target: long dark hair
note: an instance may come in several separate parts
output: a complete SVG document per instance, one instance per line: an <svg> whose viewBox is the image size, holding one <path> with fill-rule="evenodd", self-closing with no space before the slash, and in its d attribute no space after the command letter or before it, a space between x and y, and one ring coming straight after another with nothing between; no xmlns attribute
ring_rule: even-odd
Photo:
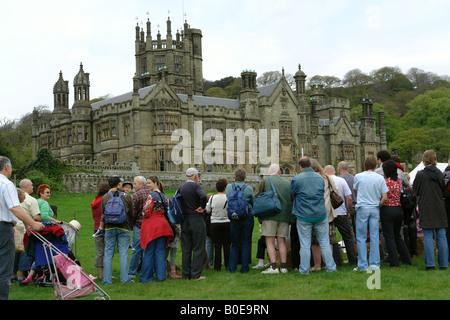
<svg viewBox="0 0 450 320"><path fill-rule="evenodd" d="M384 162L383 162L382 166L385 178L389 178L394 181L397 181L398 177L397 170L397 164L391 159Z"/></svg>
<svg viewBox="0 0 450 320"><path fill-rule="evenodd" d="M108 183L104 183L102 184L101 184L98 190L96 197L101 197L107 193L110 189L110 187Z"/></svg>
<svg viewBox="0 0 450 320"><path fill-rule="evenodd" d="M157 176L150 176L146 179L149 179L158 186L158 187L160 191L160 192L165 194L163 186L163 184L162 184Z"/></svg>

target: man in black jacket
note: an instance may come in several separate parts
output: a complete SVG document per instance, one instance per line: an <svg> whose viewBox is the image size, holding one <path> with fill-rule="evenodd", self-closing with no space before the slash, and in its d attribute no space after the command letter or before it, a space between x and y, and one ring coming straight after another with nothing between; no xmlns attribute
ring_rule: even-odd
<svg viewBox="0 0 450 320"><path fill-rule="evenodd" d="M180 186L179 192L182 196L182 202L183 214L185 219L181 226L182 261L182 279L203 280L205 277L201 275L204 259L206 240L206 227L204 217L204 210L206 206L207 195L199 183L199 172L194 168L189 168L186 172L186 183Z"/></svg>

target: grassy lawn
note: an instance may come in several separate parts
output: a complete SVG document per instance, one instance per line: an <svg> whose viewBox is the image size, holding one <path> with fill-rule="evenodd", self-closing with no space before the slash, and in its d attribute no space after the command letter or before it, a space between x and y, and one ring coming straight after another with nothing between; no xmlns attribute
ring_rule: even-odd
<svg viewBox="0 0 450 320"><path fill-rule="evenodd" d="M169 278L165 281L140 284L137 277L134 284L119 284L119 258L116 253L113 263L113 285L102 286L99 279L97 283L115 300L281 300L429 300L448 300L450 296L450 270L425 271L423 255L413 260L413 266L402 265L398 268L390 268L388 263L382 263L380 274L380 289L369 289L367 283L372 283L370 278L373 274L352 271L353 267L346 265L340 266L335 274L322 271L303 276L290 269L288 274L262 275L260 270L250 269L250 273L242 275L238 272L231 274L224 271L205 270L203 274L207 278L203 281L189 281ZM76 218L82 226L74 251L85 273L97 276L97 269L93 266L95 253L93 233L93 223L90 204L94 198L94 194L53 194L49 202L58 206L58 218L67 222ZM29 285L23 288L14 283L8 300L56 300L51 287L37 287ZM253 266L257 263L256 256L257 242L259 235L259 224L255 221L252 252ZM177 264L181 266L181 248L178 248ZM92 300L93 296L82 299ZM170 196L175 191L168 191Z"/></svg>

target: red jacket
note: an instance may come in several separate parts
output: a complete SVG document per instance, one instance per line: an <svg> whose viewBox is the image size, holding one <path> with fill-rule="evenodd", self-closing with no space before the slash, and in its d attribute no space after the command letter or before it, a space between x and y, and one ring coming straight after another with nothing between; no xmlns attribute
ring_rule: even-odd
<svg viewBox="0 0 450 320"><path fill-rule="evenodd" d="M102 215L102 196L95 198L91 204L92 214L94 221L94 230L96 230L99 228Z"/></svg>

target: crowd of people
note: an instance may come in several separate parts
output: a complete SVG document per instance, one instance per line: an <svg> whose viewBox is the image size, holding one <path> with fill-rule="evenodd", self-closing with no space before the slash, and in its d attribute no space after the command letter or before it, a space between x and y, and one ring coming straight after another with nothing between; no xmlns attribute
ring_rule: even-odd
<svg viewBox="0 0 450 320"><path fill-rule="evenodd" d="M120 226L108 224L100 227L101 213L109 199L101 190L119 192L127 182L122 183L118 177L110 177L109 185L100 187L97 197L92 204L96 230L96 265L100 273L111 268L112 249L117 243L121 260L120 282L133 282L138 272L140 282L163 281L168 277L198 280L205 279L201 272L206 268L233 273L239 269L242 274L250 271L252 239L255 220L260 226L260 237L256 257L259 261L253 268L262 270L263 274L287 273L290 267L304 275L324 268L329 272L337 272L337 265L343 265L342 257L335 230L340 232L347 256L347 263L354 266L355 271L380 269L382 255L392 268L403 264L412 265L412 257L417 256L417 236L416 219L424 233L424 251L426 270L434 269L434 238L437 242L439 267L445 270L448 266L448 218L450 206L445 195L444 174L436 168L436 155L432 150L425 152L423 159L426 166L416 178L412 187L398 158L383 150L365 159L364 170L354 176L349 173L349 165L344 161L339 163L336 170L331 164L323 168L317 160L303 157L298 162L300 172L290 181L280 175L280 167L276 164L271 165L266 175L255 189L246 183L246 171L242 168L236 169L233 184L222 178L216 182L216 193L206 194L201 185L200 174L194 167L186 170L186 182L178 188L177 193L181 194L184 220L180 225L172 223L168 214L168 201L161 181L156 177L136 177L133 183L134 194L130 195L130 190L122 195L123 202L132 203L127 210L127 220ZM255 219L252 210L256 196L274 188L281 203L281 210L262 218ZM241 190L247 206L248 215L234 220L228 212L228 201L235 190ZM402 206L401 197L407 192L413 193L418 205L410 210ZM331 196L334 191L343 199L342 205L333 208ZM128 270L126 250L133 230L132 252ZM177 249L181 243L181 276L175 262ZM110 272L105 272L102 283L111 283ZM112 233L123 233L127 235L111 237ZM288 264L288 242L290 247L290 264ZM103 244L98 245L102 238L97 233L104 234ZM269 263L264 263L266 251ZM450 165L446 174L450 175Z"/></svg>
<svg viewBox="0 0 450 320"><path fill-rule="evenodd" d="M298 161L299 173L290 181L281 176L279 165L273 164L255 189L246 183L246 171L242 168L236 169L233 184L224 179L217 180L215 193L207 194L201 185L200 174L194 167L186 170L186 181L176 191L180 194L184 221L176 224L168 214L169 207L163 184L157 176L136 176L133 181L123 181L117 176L110 177L107 183L101 184L91 206L94 223L95 253L94 263L103 284L111 284L114 252L118 248L120 263L120 283L133 283L139 272L139 282L163 281L168 277L203 281L202 271L206 268L233 273L237 271L248 274L252 258L252 238L255 221L261 225L256 256L258 263L252 268L263 269L262 274L288 273L289 267L302 274L318 271L324 266L327 272L335 272L343 262L336 234L336 228L341 235L347 256L347 263L354 266L355 271L377 270L381 264L380 246L390 267L413 264L411 258L417 256L417 227L423 229L425 270L435 269L434 240L437 246L439 269L447 269L449 258L449 232L450 198L449 194L450 162L443 174L437 167L436 153L430 149L423 154L424 170L418 172L412 186L398 158L383 150L365 159L363 172L351 175L346 161L339 162L336 169L329 165L323 168L317 160L303 157ZM57 220L56 209L48 204L51 193L49 185L41 185L37 188L38 200L31 196L33 183L24 178L17 189L9 180L13 168L8 158L0 156L0 299L7 299L11 279L24 283L31 282L33 273L32 260L25 254L15 254L14 228L23 222L23 229L43 230L45 222L75 226L77 221L67 223ZM256 220L252 213L256 196L273 189L276 193L282 208ZM229 206L236 190L241 191L247 213L237 218L229 213ZM407 209L401 199L408 194L416 200L416 205ZM337 193L343 200L342 205L334 205L332 198ZM181 245L181 269L176 263L177 248ZM23 276L22 270L30 270L28 277ZM290 247L290 264L288 264L288 247ZM264 264L266 250L269 263ZM127 250L132 250L130 260Z"/></svg>

